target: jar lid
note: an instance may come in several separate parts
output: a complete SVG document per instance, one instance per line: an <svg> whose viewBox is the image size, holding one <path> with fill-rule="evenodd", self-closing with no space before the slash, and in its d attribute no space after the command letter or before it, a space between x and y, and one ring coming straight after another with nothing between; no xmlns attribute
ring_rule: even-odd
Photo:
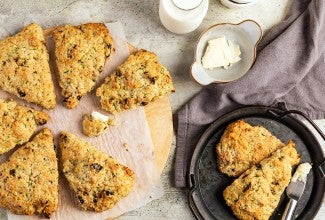
<svg viewBox="0 0 325 220"><path fill-rule="evenodd" d="M175 4L174 5L181 9L186 10L190 10L195 8L199 6L203 0L173 0L171 1Z"/></svg>

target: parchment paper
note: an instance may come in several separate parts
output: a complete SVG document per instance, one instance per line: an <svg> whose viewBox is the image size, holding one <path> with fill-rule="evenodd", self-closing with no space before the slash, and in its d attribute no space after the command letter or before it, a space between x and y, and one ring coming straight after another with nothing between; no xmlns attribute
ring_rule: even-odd
<svg viewBox="0 0 325 220"><path fill-rule="evenodd" d="M51 219L103 219L117 217L127 212L142 206L153 200L162 196L163 192L160 180L160 174L154 158L154 149L144 109L142 107L135 110L130 110L115 116L117 124L108 128L105 133L96 138L89 138L83 135L81 125L84 114L88 114L95 110L106 115L110 115L100 109L99 99L95 95L95 90L82 98L79 104L76 108L69 110L62 105L62 98L58 84L57 74L53 74L53 78L56 90L58 104L55 109L47 112L51 117L51 121L44 126L51 129L55 137L55 143L57 146L57 138L60 131L68 131L86 140L96 146L103 151L115 158L121 163L129 167L135 172L136 176L134 187L131 193L110 210L100 213L82 211L74 204L73 195L66 180L61 173L59 178L60 186L60 192L59 207L57 212L51 215ZM116 51L106 64L97 87L103 80L110 73L129 56L129 52L125 38L123 28L119 22L106 24L113 38ZM50 55L50 59L52 74L56 72L54 61L54 46L51 37L47 37L47 44ZM32 106L39 109L37 106L24 102L0 90L0 97L5 98L9 97L14 99L21 104ZM19 216L8 212L8 219L40 219L36 216ZM3 162L10 153L0 157L0 162Z"/></svg>

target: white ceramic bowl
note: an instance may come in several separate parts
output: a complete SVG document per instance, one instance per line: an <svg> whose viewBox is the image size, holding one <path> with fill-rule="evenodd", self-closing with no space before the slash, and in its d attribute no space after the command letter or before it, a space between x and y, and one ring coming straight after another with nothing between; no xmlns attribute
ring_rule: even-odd
<svg viewBox="0 0 325 220"><path fill-rule="evenodd" d="M233 9L237 9L249 6L251 6L257 3L260 0L220 0L221 4L222 4L228 8Z"/></svg>
<svg viewBox="0 0 325 220"><path fill-rule="evenodd" d="M195 81L202 85L207 85L213 82L220 83L230 82L234 80L238 79L244 75L250 69L254 62L256 58L256 48L262 37L262 30L259 24L252 20L246 20L236 24L229 23L225 23L217 24L212 26L202 33L197 42L195 53L195 59L191 67L190 71L191 75ZM241 60L236 63L231 65L228 69L221 68L215 68L211 70L203 68L201 60L204 54L209 40L217 38L223 36L232 41L240 46L241 54Z"/></svg>

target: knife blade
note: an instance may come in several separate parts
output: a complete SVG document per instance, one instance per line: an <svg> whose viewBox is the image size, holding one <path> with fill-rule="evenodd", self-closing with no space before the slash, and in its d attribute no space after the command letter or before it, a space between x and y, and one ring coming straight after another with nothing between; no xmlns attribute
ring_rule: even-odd
<svg viewBox="0 0 325 220"><path fill-rule="evenodd" d="M307 176L309 172L312 167L309 163L302 163L297 167L296 171L292 177L291 180L290 184L288 185L286 189L286 193L290 200L289 201L287 205L281 220L288 220L292 219L296 206L304 191L305 185L307 180Z"/></svg>

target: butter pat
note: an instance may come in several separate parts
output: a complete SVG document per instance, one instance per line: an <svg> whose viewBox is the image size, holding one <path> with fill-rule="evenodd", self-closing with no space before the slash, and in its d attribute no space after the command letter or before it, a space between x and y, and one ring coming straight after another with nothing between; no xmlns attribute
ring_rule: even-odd
<svg viewBox="0 0 325 220"><path fill-rule="evenodd" d="M94 111L92 111L91 115L95 120L99 120L105 122L107 122L109 119L109 117L102 114L98 112Z"/></svg>
<svg viewBox="0 0 325 220"><path fill-rule="evenodd" d="M232 64L237 62L241 60L240 55L241 53L239 45L235 45L231 40L227 40L224 36L219 38L210 40L208 41L208 45L204 55L202 58L202 62L203 68L207 69L211 69L219 67L223 67L226 69Z"/></svg>
<svg viewBox="0 0 325 220"><path fill-rule="evenodd" d="M307 176L309 172L312 167L309 163L304 163L300 164L297 168L296 171L292 177L291 181L293 182L298 181L296 180L302 181L306 183L307 177Z"/></svg>

